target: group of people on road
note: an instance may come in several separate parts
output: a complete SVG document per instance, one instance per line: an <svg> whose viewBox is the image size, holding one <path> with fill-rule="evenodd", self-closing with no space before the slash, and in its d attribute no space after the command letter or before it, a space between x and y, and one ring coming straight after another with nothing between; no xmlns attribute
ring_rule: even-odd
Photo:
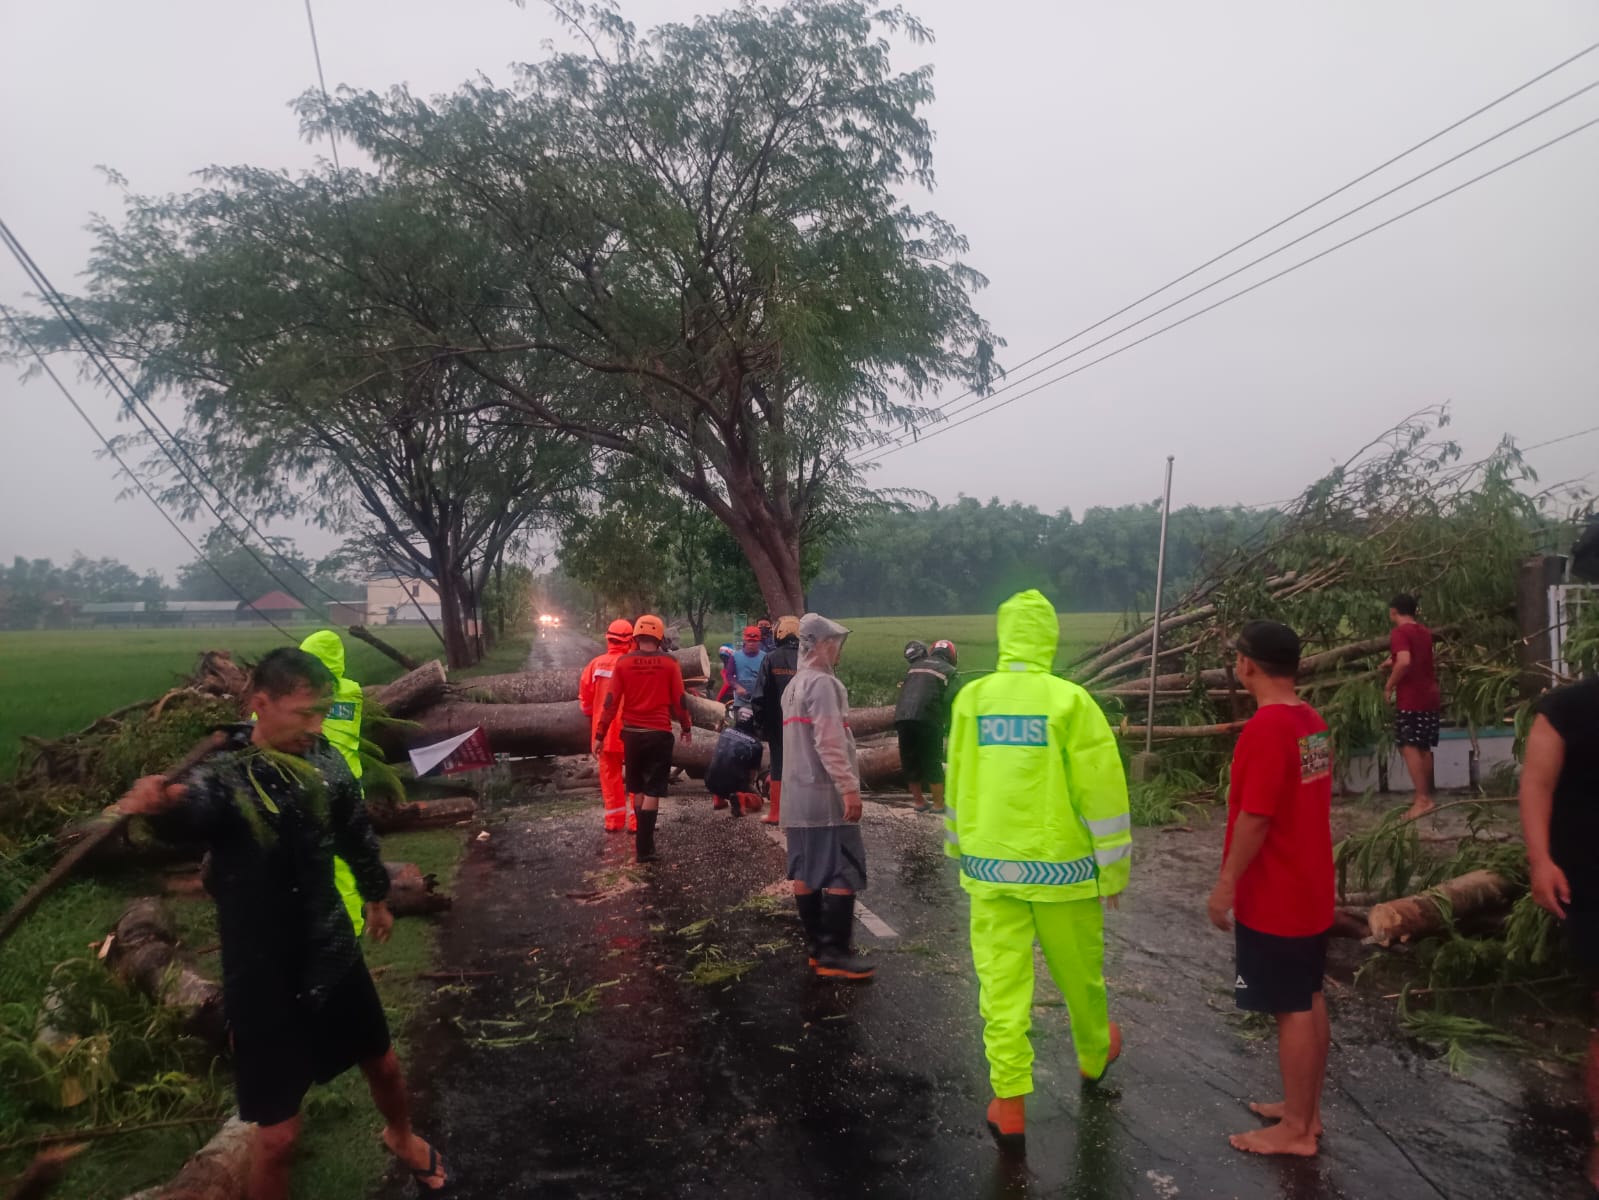
<svg viewBox="0 0 1599 1200"><path fill-rule="evenodd" d="M427 1193L450 1179L439 1153L412 1130L404 1077L357 940L363 928L379 942L389 936L388 881L360 794L361 688L346 677L339 636L323 630L298 649L272 650L254 668L247 693L253 721L226 730L222 747L181 781L148 776L120 800L122 812L149 816L163 835L209 847L208 887L217 900L240 1117L257 1125L248 1194L258 1199L285 1196L307 1088L359 1065L384 1121L383 1142ZM1002 1147L1025 1147L1035 946L1065 999L1080 1074L1097 1082L1123 1052L1104 977L1104 919L1129 883L1133 849L1127 785L1114 732L1090 693L1053 673L1060 619L1044 595L1027 590L999 606L996 669L955 688L955 645L910 643L895 725L916 805L943 813L945 847L970 898L970 941L992 1089L986 1123ZM1335 895L1330 809L1333 766L1328 725L1296 691L1301 639L1286 624L1261 620L1246 623L1233 643L1235 676L1257 705L1233 749L1223 861L1206 906L1211 922L1234 935L1235 1004L1275 1018L1283 1098L1249 1106L1269 1125L1231 1137L1236 1149L1262 1154L1315 1155L1331 1030L1322 984ZM769 633L752 625L733 676L749 701L740 771L759 765L761 740L769 742L773 775L771 816L785 830L787 867L811 968L819 978L867 981L875 968L852 947L856 897L869 886L860 779L847 691L836 670L850 630L818 613L780 617ZM1599 679L1550 691L1537 703L1519 795L1535 900L1564 922L1573 954L1594 982L1599 975ZM657 615L609 626L606 651L584 669L581 688L600 768L606 830L635 829L639 861L653 859L656 824L671 770L674 722L683 742L692 736L682 673ZM1420 813L1433 807L1431 749L1438 742L1438 692L1431 639L1410 596L1390 604L1393 639L1387 686ZM1599 1121L1599 1036L1588 1060L1588 1099ZM1587 1169L1599 1187L1599 1149Z"/></svg>

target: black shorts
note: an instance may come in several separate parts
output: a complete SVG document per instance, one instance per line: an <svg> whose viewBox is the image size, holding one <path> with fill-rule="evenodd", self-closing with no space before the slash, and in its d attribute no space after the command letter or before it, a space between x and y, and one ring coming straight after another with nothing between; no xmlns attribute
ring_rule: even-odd
<svg viewBox="0 0 1599 1200"><path fill-rule="evenodd" d="M923 784L940 784L944 783L943 744L942 732L939 726L922 721L903 721L896 724L902 771L907 782Z"/></svg>
<svg viewBox="0 0 1599 1200"><path fill-rule="evenodd" d="M1591 987L1599 987L1599 872L1563 866L1571 891L1571 902L1565 906L1567 914L1561 925L1568 954L1580 977Z"/></svg>
<svg viewBox="0 0 1599 1200"><path fill-rule="evenodd" d="M1397 745L1430 749L1436 747L1440 740L1440 714L1438 710L1422 711L1397 710L1395 722L1395 740Z"/></svg>
<svg viewBox="0 0 1599 1200"><path fill-rule="evenodd" d="M1322 992L1329 931L1309 936L1293 937L1274 935L1256 931L1235 920L1236 973L1235 1000L1238 1008L1247 1011L1271 1013L1305 1012L1311 1009L1313 996Z"/></svg>
<svg viewBox="0 0 1599 1200"><path fill-rule="evenodd" d="M259 1029L248 1027L233 1031L234 1065L237 1099L241 1120L265 1125L278 1124L295 1116L311 1083L326 1083L356 1064L379 1058L390 1048L391 1039L383 1006L365 964L359 962L329 994L322 1007L298 1009L287 1021Z"/></svg>
<svg viewBox="0 0 1599 1200"><path fill-rule="evenodd" d="M674 737L670 731L624 729L621 734L624 751L625 788L628 793L660 797L667 796L672 760Z"/></svg>
<svg viewBox="0 0 1599 1200"><path fill-rule="evenodd" d="M780 732L777 737L768 741L768 748L769 780L780 783L782 779L783 757L783 740Z"/></svg>

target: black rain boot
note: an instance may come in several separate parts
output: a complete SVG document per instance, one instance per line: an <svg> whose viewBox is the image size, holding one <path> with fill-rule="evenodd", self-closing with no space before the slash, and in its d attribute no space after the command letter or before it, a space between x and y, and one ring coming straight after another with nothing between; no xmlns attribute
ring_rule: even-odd
<svg viewBox="0 0 1599 1200"><path fill-rule="evenodd" d="M796 907L800 917L805 936L809 967L815 968L817 964L818 946L820 939L821 909L821 892L816 892L795 894Z"/></svg>
<svg viewBox="0 0 1599 1200"><path fill-rule="evenodd" d="M636 838L636 861L642 863L655 861L655 833L659 810L648 810L640 809L637 814L638 828Z"/></svg>
<svg viewBox="0 0 1599 1200"><path fill-rule="evenodd" d="M822 891L820 910L820 939L817 956L816 974L820 977L860 981L872 979L876 967L852 955L852 942L855 899L853 894L839 895Z"/></svg>

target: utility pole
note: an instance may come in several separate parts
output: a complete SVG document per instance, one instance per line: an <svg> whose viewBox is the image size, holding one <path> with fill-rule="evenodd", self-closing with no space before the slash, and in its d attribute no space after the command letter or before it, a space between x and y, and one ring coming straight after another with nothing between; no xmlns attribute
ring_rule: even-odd
<svg viewBox="0 0 1599 1200"><path fill-rule="evenodd" d="M1151 659L1145 745L1143 752L1132 757L1131 772L1134 781L1146 781L1158 773L1158 757L1153 750L1153 737L1156 697L1156 683L1159 673L1160 629L1162 610L1164 575L1174 456L1167 455L1163 503L1162 503L1151 643Z"/></svg>

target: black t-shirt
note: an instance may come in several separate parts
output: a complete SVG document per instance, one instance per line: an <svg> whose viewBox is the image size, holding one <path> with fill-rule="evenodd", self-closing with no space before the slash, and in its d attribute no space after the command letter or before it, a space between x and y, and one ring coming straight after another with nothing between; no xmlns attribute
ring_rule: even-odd
<svg viewBox="0 0 1599 1200"><path fill-rule="evenodd" d="M1564 742L1563 764L1554 792L1550 837L1552 857L1563 870L1589 873L1599 882L1599 677L1551 691L1539 700L1535 711L1547 719Z"/></svg>

